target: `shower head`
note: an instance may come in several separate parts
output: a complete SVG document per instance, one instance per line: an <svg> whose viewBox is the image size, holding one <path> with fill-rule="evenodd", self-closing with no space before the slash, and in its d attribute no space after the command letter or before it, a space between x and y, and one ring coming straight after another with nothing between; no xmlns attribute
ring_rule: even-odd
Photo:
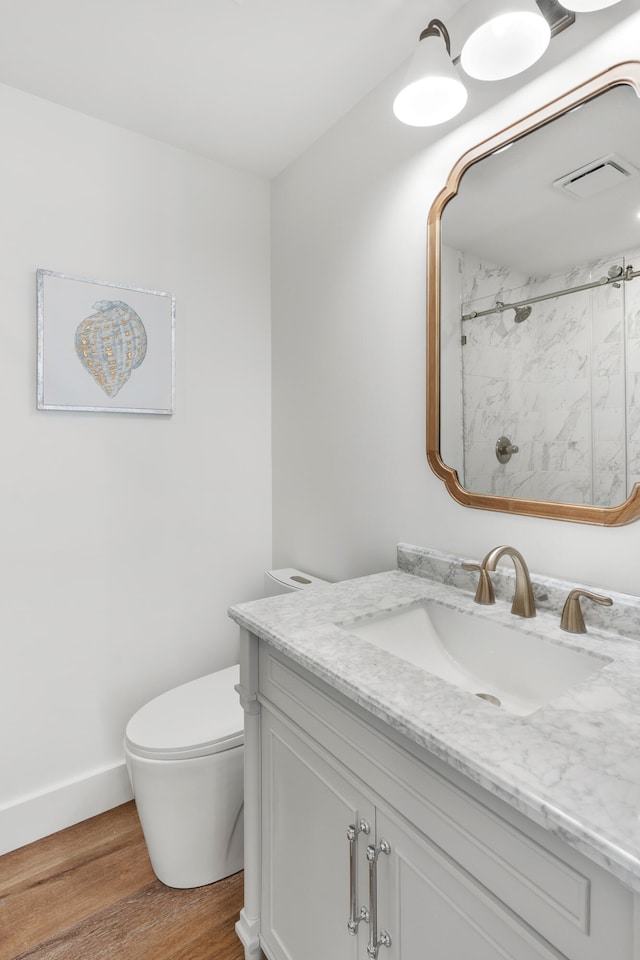
<svg viewBox="0 0 640 960"><path fill-rule="evenodd" d="M527 319L530 315L532 310L531 306L526 304L521 306L506 304L502 301L496 300L496 310L501 313L507 310L514 309L515 313L514 322L520 323ZM490 313L494 311L486 311Z"/></svg>
<svg viewBox="0 0 640 960"><path fill-rule="evenodd" d="M525 305L518 307L514 308L515 312L514 323L520 323L527 319L530 315L532 311L532 307L529 305Z"/></svg>

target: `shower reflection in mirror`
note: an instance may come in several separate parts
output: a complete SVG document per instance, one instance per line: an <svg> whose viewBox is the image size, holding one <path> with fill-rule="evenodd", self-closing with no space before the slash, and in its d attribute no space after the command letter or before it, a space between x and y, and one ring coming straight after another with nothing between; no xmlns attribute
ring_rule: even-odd
<svg viewBox="0 0 640 960"><path fill-rule="evenodd" d="M442 364L448 378L458 378L461 400L458 469L466 490L503 496L611 506L625 501L634 482L640 481L640 269L640 244L637 249L553 274L534 276L478 258L473 254L443 246L441 263L443 327ZM518 445L519 455L503 463L496 455L496 436L511 436Z"/></svg>

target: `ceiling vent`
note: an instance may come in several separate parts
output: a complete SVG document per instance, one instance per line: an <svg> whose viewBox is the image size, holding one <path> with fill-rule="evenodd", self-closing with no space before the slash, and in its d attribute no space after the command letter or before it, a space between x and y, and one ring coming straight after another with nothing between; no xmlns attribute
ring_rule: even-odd
<svg viewBox="0 0 640 960"><path fill-rule="evenodd" d="M638 174L639 170L619 155L611 154L600 158L555 180L553 186L579 199L587 199L624 182Z"/></svg>

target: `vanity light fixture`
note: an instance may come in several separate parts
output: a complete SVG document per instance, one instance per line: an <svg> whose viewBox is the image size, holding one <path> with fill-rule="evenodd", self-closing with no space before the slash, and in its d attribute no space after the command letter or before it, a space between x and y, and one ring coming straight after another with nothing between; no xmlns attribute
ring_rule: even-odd
<svg viewBox="0 0 640 960"><path fill-rule="evenodd" d="M410 63L403 87L394 100L393 111L397 118L405 124L424 127L440 124L457 115L464 107L468 95L465 87L456 72L450 57L451 47L449 34L444 24L439 19L432 19L420 36L420 42Z"/></svg>
<svg viewBox="0 0 640 960"><path fill-rule="evenodd" d="M573 23L576 17L556 0L468 0L465 6L452 17L448 29L441 20L432 19L420 36L419 44L410 63L403 86L393 102L395 116L404 123L413 126L430 126L442 123L456 116L463 108L467 100L467 91L455 68L458 62L472 78L484 80L500 80L522 72L543 56L551 37ZM613 0L573 0L574 3L609 3Z"/></svg>
<svg viewBox="0 0 640 960"><path fill-rule="evenodd" d="M574 12L594 12L612 6L620 0L563 0L563 7Z"/></svg>

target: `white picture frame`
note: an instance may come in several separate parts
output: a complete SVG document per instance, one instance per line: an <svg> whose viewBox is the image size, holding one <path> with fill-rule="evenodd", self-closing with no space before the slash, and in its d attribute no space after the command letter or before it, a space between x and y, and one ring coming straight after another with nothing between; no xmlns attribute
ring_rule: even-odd
<svg viewBox="0 0 640 960"><path fill-rule="evenodd" d="M175 399L175 297L168 293L37 269L37 312L38 334L37 367L37 408L43 410L152 414L173 415Z"/></svg>

